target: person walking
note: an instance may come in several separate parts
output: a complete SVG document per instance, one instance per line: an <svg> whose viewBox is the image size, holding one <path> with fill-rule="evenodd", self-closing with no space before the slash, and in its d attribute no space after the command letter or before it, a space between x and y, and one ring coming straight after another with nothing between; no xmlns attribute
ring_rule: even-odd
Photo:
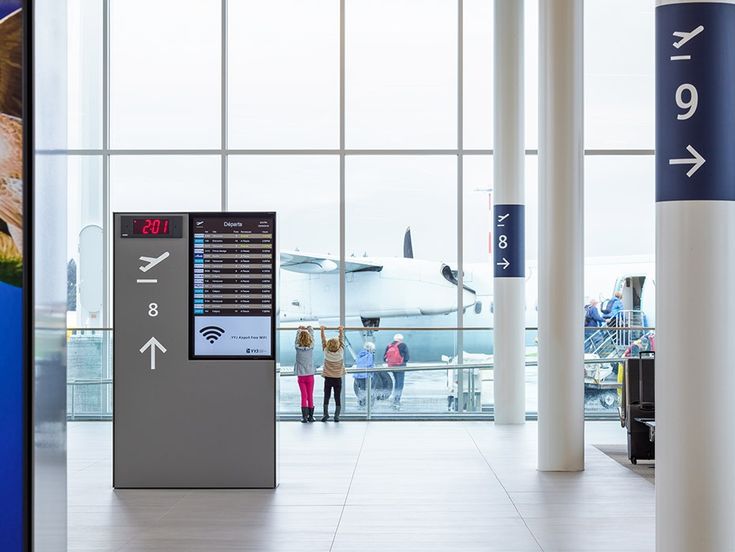
<svg viewBox="0 0 735 552"><path fill-rule="evenodd" d="M383 359L389 367L405 367L409 359L409 350L407 346L404 342L404 337L400 334L395 334L392 342L386 347ZM395 382L393 393L393 408L400 411L400 406L405 378L405 370L397 370L392 372Z"/></svg>

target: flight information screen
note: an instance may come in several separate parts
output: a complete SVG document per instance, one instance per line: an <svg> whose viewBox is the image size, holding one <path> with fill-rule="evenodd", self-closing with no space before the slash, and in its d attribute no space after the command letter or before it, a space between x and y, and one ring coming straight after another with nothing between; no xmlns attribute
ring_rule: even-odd
<svg viewBox="0 0 735 552"><path fill-rule="evenodd" d="M249 358L273 359L275 355L274 329L275 325L275 213L227 213L223 214L191 214L189 220L190 227L191 293L191 323L190 358Z"/></svg>

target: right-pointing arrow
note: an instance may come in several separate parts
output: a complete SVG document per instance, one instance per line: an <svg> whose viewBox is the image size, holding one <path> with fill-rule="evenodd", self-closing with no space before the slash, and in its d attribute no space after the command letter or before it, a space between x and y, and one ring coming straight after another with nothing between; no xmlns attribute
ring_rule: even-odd
<svg viewBox="0 0 735 552"><path fill-rule="evenodd" d="M691 158L677 159L670 159L668 164L672 165L691 164L692 166L687 173L687 177L691 177L706 161L691 145L688 145L686 149L692 156Z"/></svg>
<svg viewBox="0 0 735 552"><path fill-rule="evenodd" d="M503 262L499 262L495 264L497 264L497 266L502 266L503 270L505 270L510 266L510 262L505 258L502 259Z"/></svg>

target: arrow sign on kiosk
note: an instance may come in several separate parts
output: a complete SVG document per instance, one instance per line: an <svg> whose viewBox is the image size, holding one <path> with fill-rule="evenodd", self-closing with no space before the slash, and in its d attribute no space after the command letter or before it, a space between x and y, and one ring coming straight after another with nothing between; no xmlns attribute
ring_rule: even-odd
<svg viewBox="0 0 735 552"><path fill-rule="evenodd" d="M152 337L142 348L141 346L140 352L143 353L150 348L151 358L151 362L150 366L151 370L155 370L156 348L160 349L162 353L166 354L167 350L155 337Z"/></svg>

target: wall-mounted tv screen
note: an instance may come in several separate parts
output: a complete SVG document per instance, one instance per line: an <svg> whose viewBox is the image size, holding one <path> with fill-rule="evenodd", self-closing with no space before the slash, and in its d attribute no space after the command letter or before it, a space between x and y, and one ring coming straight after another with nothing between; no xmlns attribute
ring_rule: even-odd
<svg viewBox="0 0 735 552"><path fill-rule="evenodd" d="M0 0L0 309L0 404L0 434L2 441L0 448L0 539L2 551L19 552L25 547L27 490L26 485L26 402L23 346L24 313L23 276L24 205L23 184L24 171L23 146L23 0Z"/></svg>

